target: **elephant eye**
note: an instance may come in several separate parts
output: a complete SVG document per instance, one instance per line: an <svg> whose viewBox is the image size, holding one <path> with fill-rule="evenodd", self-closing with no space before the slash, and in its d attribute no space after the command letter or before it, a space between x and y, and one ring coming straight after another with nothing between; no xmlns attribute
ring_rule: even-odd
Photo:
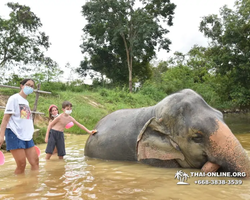
<svg viewBox="0 0 250 200"><path fill-rule="evenodd" d="M203 135L200 133L198 132L194 134L192 138L193 141L197 143L202 143L203 141Z"/></svg>

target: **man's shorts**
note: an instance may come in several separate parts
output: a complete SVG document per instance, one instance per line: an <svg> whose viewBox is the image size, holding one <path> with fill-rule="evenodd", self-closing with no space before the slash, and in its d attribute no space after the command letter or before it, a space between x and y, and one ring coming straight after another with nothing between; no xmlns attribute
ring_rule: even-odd
<svg viewBox="0 0 250 200"><path fill-rule="evenodd" d="M58 155L58 156L62 156L66 155L65 146L64 134L63 132L52 129L51 129L49 133L49 136L47 145L46 150L45 152L49 154L53 154L54 148L57 147Z"/></svg>
<svg viewBox="0 0 250 200"><path fill-rule="evenodd" d="M15 135L11 129L7 128L6 128L5 132L5 136L6 146L7 151L11 150L20 149L26 149L30 148L34 146L34 142L32 138L30 141L24 141L20 139Z"/></svg>

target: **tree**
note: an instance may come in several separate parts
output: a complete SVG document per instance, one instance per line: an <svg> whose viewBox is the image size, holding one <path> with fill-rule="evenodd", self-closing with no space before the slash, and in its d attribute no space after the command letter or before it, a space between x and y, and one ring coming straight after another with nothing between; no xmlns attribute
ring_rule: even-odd
<svg viewBox="0 0 250 200"><path fill-rule="evenodd" d="M194 45L188 53L187 56L187 60L186 62L188 67L192 69L194 74L194 82L197 83L204 83L206 78L209 76L214 75L213 71L214 69L214 61L213 63L209 56L206 55L207 49L207 48L195 45Z"/></svg>
<svg viewBox="0 0 250 200"><path fill-rule="evenodd" d="M83 53L87 52L90 56L88 67L81 66L84 70L89 69L95 69L109 77L108 71L118 76L124 76L124 69L128 68L129 86L130 93L132 92L133 76L133 72L134 70L137 74L145 69L150 73L149 61L155 56L155 49L157 46L166 50L169 51L170 40L165 37L168 32L168 30L159 23L162 22L166 25L171 26L175 7L175 5L168 0L143 0L139 1L131 0L116 0L104 1L94 0L86 3L82 8L82 12L88 22L88 23L83 30L86 35L81 46ZM133 66L137 66L137 69L133 70Z"/></svg>
<svg viewBox="0 0 250 200"><path fill-rule="evenodd" d="M179 90L187 88L192 88L192 87L194 84L194 75L193 70L186 66L181 65L174 67L173 67L168 70L164 73L162 75L162 84L166 85L164 89L167 94L170 94Z"/></svg>
<svg viewBox="0 0 250 200"><path fill-rule="evenodd" d="M45 57L43 61L42 60L43 66L42 64L38 70L33 70L34 71L37 73L33 74L33 78L34 76L36 80L40 82L48 82L46 83L52 82L59 81L60 76L64 73L59 67L57 63L50 58L49 57ZM39 71L37 72L35 71Z"/></svg>
<svg viewBox="0 0 250 200"><path fill-rule="evenodd" d="M249 86L250 78L250 42L249 38L250 32L250 20L249 16L250 10L250 0L239 0L235 2L235 10L229 9L226 5L220 9L220 17L216 15L211 15L204 17L200 24L199 30L207 37L211 40L210 46L207 52L207 56L211 58L216 65L215 68L217 74L221 76L227 76L230 81L226 84L228 89L224 95L229 97L233 101L239 105L244 106L250 105L250 84Z"/></svg>
<svg viewBox="0 0 250 200"><path fill-rule="evenodd" d="M113 52L105 47L101 48L97 48L88 54L92 55L90 59L89 60L86 56L83 61L81 61L80 67L76 70L79 74L83 76L87 76L88 73L92 79L94 77L97 75L97 72L101 74L102 80L103 82L104 80L104 76L105 76L117 85L122 84L120 85L124 84L127 79L126 73L126 69L123 62L122 62L120 57L115 55L110 52Z"/></svg>
<svg viewBox="0 0 250 200"><path fill-rule="evenodd" d="M2 68L8 64L12 64L16 62L20 63L21 62L25 64L32 63L41 62L44 58L43 49L47 50L50 45L48 36L46 36L44 32L39 32L38 30L42 25L40 19L31 11L29 7L24 5L20 5L17 3L8 3L7 6L12 10L9 15L10 19L4 19L0 18L0 68Z"/></svg>

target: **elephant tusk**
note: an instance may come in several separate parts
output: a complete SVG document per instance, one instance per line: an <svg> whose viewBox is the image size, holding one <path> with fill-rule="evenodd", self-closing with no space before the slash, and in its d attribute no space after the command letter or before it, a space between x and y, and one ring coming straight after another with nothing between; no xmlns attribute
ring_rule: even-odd
<svg viewBox="0 0 250 200"><path fill-rule="evenodd" d="M220 165L207 161L203 166L201 169L201 171L206 173L211 172L216 172L220 167Z"/></svg>

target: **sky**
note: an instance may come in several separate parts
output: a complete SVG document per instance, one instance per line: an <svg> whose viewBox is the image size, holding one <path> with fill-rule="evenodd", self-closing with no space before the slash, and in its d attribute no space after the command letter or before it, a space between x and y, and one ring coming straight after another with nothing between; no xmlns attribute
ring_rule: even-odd
<svg viewBox="0 0 250 200"><path fill-rule="evenodd" d="M34 13L39 17L43 25L41 29L43 31L49 36L49 40L51 43L49 50L44 54L50 57L59 64L60 68L65 71L64 76L66 80L69 76L69 71L65 67L66 63L70 63L71 67L78 67L82 59L83 61L83 55L80 48L81 40L83 33L82 29L86 23L81 13L81 8L87 0L15 0L0 0L0 16L6 20L10 11L6 4L9 2L18 2L19 4L29 6ZM156 60L165 60L176 51L186 53L196 44L203 46L208 46L208 41L198 29L202 17L212 14L219 14L219 9L226 4L229 8L233 8L235 0L172 0L177 6L175 10L174 18L172 27L169 27L170 32L167 37L171 40L170 52L162 51L156 53L157 57Z"/></svg>

